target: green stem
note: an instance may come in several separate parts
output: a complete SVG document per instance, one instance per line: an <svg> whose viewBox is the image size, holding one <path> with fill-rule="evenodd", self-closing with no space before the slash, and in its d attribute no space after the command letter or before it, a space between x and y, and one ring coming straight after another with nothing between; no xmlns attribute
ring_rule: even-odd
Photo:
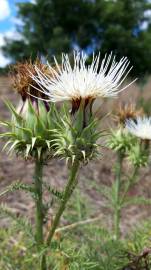
<svg viewBox="0 0 151 270"><path fill-rule="evenodd" d="M116 195L115 201L114 218L114 224L115 236L116 240L118 240L120 236L120 224L121 214L120 199L120 195L121 181L122 165L123 158L123 154L120 152L118 152L117 160L116 173L116 192L115 196Z"/></svg>
<svg viewBox="0 0 151 270"><path fill-rule="evenodd" d="M47 244L50 245L52 239L56 229L60 221L60 219L65 209L66 205L72 194L77 182L77 174L79 166L79 161L75 160L71 168L67 184L64 192L64 196L61 202L58 210L54 219L54 221L53 223L47 239Z"/></svg>
<svg viewBox="0 0 151 270"><path fill-rule="evenodd" d="M132 186L137 182L138 173L139 171L139 167L138 166L134 166L134 168L133 172L127 181L128 181L127 186L125 189L125 190L122 197L122 202L123 202L127 194L127 193Z"/></svg>
<svg viewBox="0 0 151 270"><path fill-rule="evenodd" d="M36 231L35 236L37 243L37 247L38 251L41 251L41 249L44 243L43 234L43 197L42 184L43 166L43 162L40 158L40 161L37 157L35 164L35 173L34 178L36 197L35 201L36 207ZM46 264L46 258L43 254L40 265L40 270L45 270L47 269Z"/></svg>

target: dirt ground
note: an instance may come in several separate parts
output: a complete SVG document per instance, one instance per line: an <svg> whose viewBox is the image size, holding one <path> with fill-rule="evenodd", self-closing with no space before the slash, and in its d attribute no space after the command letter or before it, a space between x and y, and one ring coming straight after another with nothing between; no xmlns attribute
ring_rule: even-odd
<svg viewBox="0 0 151 270"><path fill-rule="evenodd" d="M79 180L79 190L83 193L87 195L92 203L94 210L92 216L96 216L102 213L102 220L106 217L107 224L111 224L111 217L105 209L104 198L92 187L95 182L98 186L101 183L108 184L114 180L113 165L114 167L115 157L110 151L105 151L102 156L101 160L94 161L81 169ZM4 152L0 154L0 192L4 190L6 186L17 180L21 180L25 183L31 183L32 181L33 165L31 161L25 161L20 158L16 158L15 156L9 156ZM17 191L16 192L10 193L0 198L0 202L5 203L17 213L25 215L32 219L32 215L34 208L34 204L30 197L25 193ZM53 186L62 188L66 180L67 173L64 161L53 160L49 162L48 166L44 169L44 179ZM151 206L132 206L123 211L123 223L122 230L124 233L130 228L151 215ZM12 90L9 78L5 77L0 77L0 119L8 119L9 115L8 111L3 101L4 98L10 100L16 105L19 98L16 93ZM139 184L135 186L131 192L131 194L142 194L151 199L151 167L141 171ZM121 95L120 101L122 100L126 102L136 100L140 94L140 88L135 83ZM116 107L119 100L111 100L101 105L104 112L108 113L109 109ZM146 99L151 98L151 83L150 81L145 85L144 94ZM0 220L0 225L7 225L8 219ZM1 140L0 147L2 150L3 143ZM110 121L106 121L107 126L109 126ZM99 100L96 106L100 105ZM61 221L65 223L65 220Z"/></svg>

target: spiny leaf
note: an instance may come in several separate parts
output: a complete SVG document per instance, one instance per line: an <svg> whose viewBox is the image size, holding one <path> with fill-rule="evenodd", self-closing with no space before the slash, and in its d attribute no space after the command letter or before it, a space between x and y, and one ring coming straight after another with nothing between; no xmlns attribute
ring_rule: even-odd
<svg viewBox="0 0 151 270"><path fill-rule="evenodd" d="M8 153L10 153L20 141L19 140L15 140L14 142L9 149Z"/></svg>
<svg viewBox="0 0 151 270"><path fill-rule="evenodd" d="M9 209L6 205L2 204L0 206L0 214L3 214L9 217L14 220L18 227L18 228L22 229L25 233L33 239L33 241L35 241L32 227L28 220L23 217L19 216L19 217Z"/></svg>
<svg viewBox="0 0 151 270"><path fill-rule="evenodd" d="M53 188L46 183L44 183L44 185L47 190L48 191L53 195L58 198L61 199L63 198L63 192L61 192Z"/></svg>
<svg viewBox="0 0 151 270"><path fill-rule="evenodd" d="M42 147L38 147L37 150L38 158L40 161L42 151Z"/></svg>
<svg viewBox="0 0 151 270"><path fill-rule="evenodd" d="M4 148L3 146L2 151L6 149L8 145L12 143L12 140L9 140L9 141L5 143Z"/></svg>
<svg viewBox="0 0 151 270"><path fill-rule="evenodd" d="M83 108L81 105L76 115L76 119L74 123L74 127L77 131L78 133L82 133L81 132L83 128L83 121L84 117Z"/></svg>
<svg viewBox="0 0 151 270"><path fill-rule="evenodd" d="M31 144L27 144L26 147L25 157L27 158L29 155L30 151L32 147Z"/></svg>
<svg viewBox="0 0 151 270"><path fill-rule="evenodd" d="M43 102L39 100L38 101L38 105L40 118L42 122L42 124L43 122L46 127L48 126L47 115L47 111L45 106Z"/></svg>
<svg viewBox="0 0 151 270"><path fill-rule="evenodd" d="M32 137L32 150L34 148L37 138L36 137Z"/></svg>
<svg viewBox="0 0 151 270"><path fill-rule="evenodd" d="M47 140L46 139L46 144L47 144L49 151L51 147L50 148L51 142Z"/></svg>
<svg viewBox="0 0 151 270"><path fill-rule="evenodd" d="M0 193L0 197L10 192L16 191L17 190L21 190L31 193L32 195L35 194L35 191L33 187L29 185L19 182L21 181L17 181L13 183L7 187L6 188L5 190Z"/></svg>
<svg viewBox="0 0 151 270"><path fill-rule="evenodd" d="M84 160L86 159L86 154L84 150L82 152L81 150Z"/></svg>
<svg viewBox="0 0 151 270"><path fill-rule="evenodd" d="M25 122L26 120L25 127L30 130L31 134L34 135L33 133L34 129L34 126L36 121L37 115L33 107L31 102L29 100L27 104L27 105L26 115Z"/></svg>
<svg viewBox="0 0 151 270"><path fill-rule="evenodd" d="M17 121L17 122L21 124L23 120L23 118L17 113L15 108L14 107L11 102L7 101L5 101L5 103L8 108L13 114L15 117Z"/></svg>
<svg viewBox="0 0 151 270"><path fill-rule="evenodd" d="M140 197L125 197L125 199L123 203L123 207L125 207L129 205L141 204L144 205L150 205L151 203L151 199L146 198L142 196L138 196Z"/></svg>
<svg viewBox="0 0 151 270"><path fill-rule="evenodd" d="M16 133L11 132L8 132L0 134L0 137L3 137L1 138L6 137L15 137L13 138L17 137L16 134Z"/></svg>

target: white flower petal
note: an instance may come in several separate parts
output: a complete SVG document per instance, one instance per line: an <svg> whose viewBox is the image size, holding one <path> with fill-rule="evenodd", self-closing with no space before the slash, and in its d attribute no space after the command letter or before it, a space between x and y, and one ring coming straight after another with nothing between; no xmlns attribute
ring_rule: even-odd
<svg viewBox="0 0 151 270"><path fill-rule="evenodd" d="M130 119L126 121L126 127L129 132L138 137L142 139L151 140L151 117L137 117L136 120L134 120Z"/></svg>
<svg viewBox="0 0 151 270"><path fill-rule="evenodd" d="M69 58L68 54L62 54L62 65L60 66L55 57L54 60L57 69L54 69L49 63L48 66L52 75L53 76L47 77L36 67L37 76L32 75L33 80L35 80L41 89L42 92L47 96L50 101L55 102L69 100L84 99L88 98L111 97L116 97L118 93L122 91L134 82L134 81L127 86L121 89L119 88L131 70L132 67L128 69L129 63L128 59L124 57L118 62L115 61L115 56L111 54L105 57L100 64L100 52L96 57L93 53L93 59L91 65L86 65L87 56L83 53L78 52L74 52L73 57L74 62L72 68Z"/></svg>

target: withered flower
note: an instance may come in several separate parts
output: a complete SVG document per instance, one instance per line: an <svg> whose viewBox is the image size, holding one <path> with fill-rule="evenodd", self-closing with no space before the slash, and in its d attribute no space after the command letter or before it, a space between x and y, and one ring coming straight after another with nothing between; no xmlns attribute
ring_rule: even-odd
<svg viewBox="0 0 151 270"><path fill-rule="evenodd" d="M119 108L116 111L114 118L115 122L120 125L125 126L125 124L126 120L131 119L135 120L137 117L145 115L144 114L142 107L141 109L136 109L136 105L134 103L130 103L128 104L120 104Z"/></svg>
<svg viewBox="0 0 151 270"><path fill-rule="evenodd" d="M36 81L32 79L31 74L32 74L36 75L37 73L35 67L37 67L45 76L49 76L50 74L50 69L48 69L48 66L44 64L37 58L32 64L31 60L21 63L20 62L13 66L12 70L11 71L11 76L13 88L20 94L24 105L24 103L25 103L28 98L32 103L33 104L37 104L38 100L39 99L33 98L36 97L43 100L47 109L49 109L49 105L47 101L47 97L46 96L39 85Z"/></svg>
<svg viewBox="0 0 151 270"><path fill-rule="evenodd" d="M39 70L48 76L50 75L49 71L46 65L42 64L38 58L33 64L31 60L24 63L19 63L14 66L12 73L13 88L20 94L21 98L16 109L10 102L6 102L7 105L12 115L11 121L3 124L8 128L8 132L4 133L4 137L9 137L9 151L10 153L14 151L18 154L22 155L26 158L33 157L39 159L43 157L48 158L48 155L52 155L51 148L51 141L53 137L54 122L52 120L54 117L55 105L52 106L47 102L45 94L41 91L38 84L31 78L31 74L36 74L35 65L38 66ZM6 143L5 147L8 147L8 144ZM38 92L37 87L39 90Z"/></svg>

